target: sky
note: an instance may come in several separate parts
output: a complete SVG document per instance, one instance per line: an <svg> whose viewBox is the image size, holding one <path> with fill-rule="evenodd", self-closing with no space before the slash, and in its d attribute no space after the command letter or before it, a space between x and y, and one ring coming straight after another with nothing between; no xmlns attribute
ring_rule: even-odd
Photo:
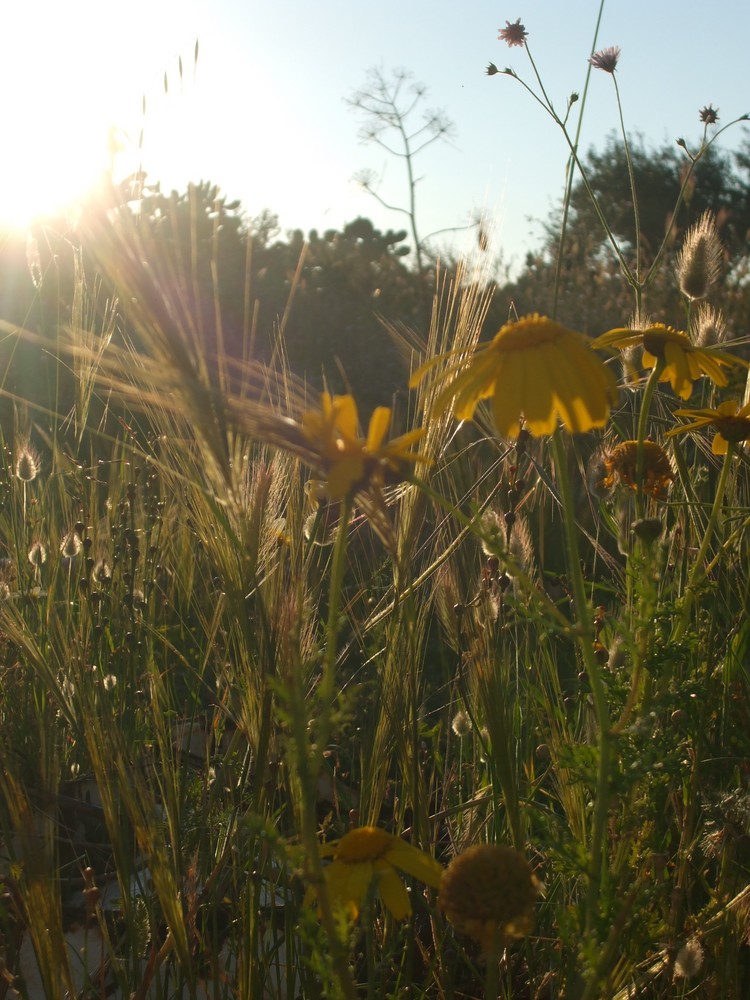
<svg viewBox="0 0 750 1000"><path fill-rule="evenodd" d="M409 196L403 162L359 138L360 120L345 100L366 83L368 69L379 68L387 77L400 68L426 88L424 110L440 109L454 125L450 141L433 144L416 159L419 233L464 226L482 214L495 252L511 267L539 243L541 223L558 203L564 183L568 149L558 127L516 79L484 73L489 61L513 68L526 83L534 84L529 51L556 110L563 112L571 92L582 93L601 0L466 0L462 5L446 0L317 0L127 0L37 0L0 13L0 107L4 139L0 170L0 222L26 226L31 216L79 196L108 168L121 175L140 166L166 190L184 190L190 181L211 180L252 218L266 209L278 215L282 231L338 228L362 214L383 230L405 228L405 215L384 209L353 180L362 168L374 172L384 201L404 207ZM747 69L750 6L739 0L714 0L709 16L704 2L684 0L605 0L595 47L621 46L617 75L627 131L658 148L682 135L691 144L700 137L699 109L709 103L719 109L721 125L750 110L750 74ZM581 133L581 148L599 147L619 125L612 78L600 71L591 74ZM498 40L498 29L520 17L527 30L529 52ZM465 233L437 239L437 245L468 253L477 236ZM737 126L718 139L723 148L734 148L750 135L748 124Z"/></svg>

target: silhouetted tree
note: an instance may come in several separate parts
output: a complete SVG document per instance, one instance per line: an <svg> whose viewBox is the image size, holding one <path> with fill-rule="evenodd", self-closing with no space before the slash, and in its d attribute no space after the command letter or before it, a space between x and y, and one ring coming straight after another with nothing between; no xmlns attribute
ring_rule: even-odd
<svg viewBox="0 0 750 1000"><path fill-rule="evenodd" d="M654 258L666 234L670 230L664 261L645 295L646 311L656 318L680 324L684 313L672 266L685 231L707 210L713 211L726 252L725 279L720 288L722 303L729 324L737 328L748 322L747 266L750 255L750 157L747 144L738 155L711 147L695 167L676 217L672 216L689 164L683 152L673 145L651 150L636 144L632 148L633 169L639 205L641 247L646 267ZM633 296L593 208L585 187L579 180L573 188L565 254L560 272L558 318L576 328L593 333L628 322L633 307ZM627 258L635 247L634 213L626 159L621 143L612 135L601 152L592 151L585 161L588 178L608 221ZM552 309L561 209L545 225L545 234L540 251L528 254L524 268L513 282L506 284L498 298L502 310L512 300L519 313Z"/></svg>
<svg viewBox="0 0 750 1000"><path fill-rule="evenodd" d="M404 231L381 233L368 219L356 219L340 231L310 232L307 242L299 229L289 234L287 241L253 247L252 292L258 303L258 328L267 335L282 314L287 312L283 330L284 346L292 371L304 375L316 390L327 384L333 391L354 390L364 410L387 401L395 390L405 384L405 369L382 321L383 317L419 326L421 318L421 279L403 263L408 251ZM273 348L266 338L265 353ZM288 313L285 305L292 294Z"/></svg>

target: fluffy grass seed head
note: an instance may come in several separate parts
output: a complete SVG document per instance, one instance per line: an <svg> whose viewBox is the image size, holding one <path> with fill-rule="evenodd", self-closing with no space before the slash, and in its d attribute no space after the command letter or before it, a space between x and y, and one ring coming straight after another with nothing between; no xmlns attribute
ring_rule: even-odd
<svg viewBox="0 0 750 1000"><path fill-rule="evenodd" d="M527 935L532 929L534 904L540 892L540 884L524 856L510 847L498 845L475 845L455 857L443 874L439 892L439 906L446 917L457 930L478 942L485 954L503 946L507 941Z"/></svg>
<svg viewBox="0 0 750 1000"><path fill-rule="evenodd" d="M470 357L451 361L436 378L437 385L444 385L433 403L432 415L440 415L449 410L460 420L471 420L480 400L491 398L494 423L501 437L517 438L523 428L536 437L551 434L560 420L572 434L604 426L617 395L614 376L593 351L587 337L535 313L504 325L488 345L480 348ZM414 386L440 361L452 357L451 353L431 359L413 375L409 385Z"/></svg>
<svg viewBox="0 0 750 1000"><path fill-rule="evenodd" d="M611 348L627 350L640 346L643 350L642 363L645 368L655 368L658 362L663 363L663 369L658 381L670 383L674 392L683 399L688 399L692 393L693 381L704 375L719 386L726 386L728 381L724 368L745 364L741 360L728 353L712 350L694 345L686 334L662 323L655 323L643 329L626 327L613 329L595 339L591 345L596 348Z"/></svg>
<svg viewBox="0 0 750 1000"><path fill-rule="evenodd" d="M719 238L714 215L707 211L701 217L686 233L681 250L676 260L676 270L679 286L684 295L692 301L705 298L720 275L723 258L723 248Z"/></svg>
<svg viewBox="0 0 750 1000"><path fill-rule="evenodd" d="M727 453L729 444L737 444L750 439L750 402L740 407L735 400L729 400L720 404L715 408L679 409L674 412L676 416L687 418L690 422L674 428L667 432L667 437L704 428L712 428L716 432L712 442L712 452L716 455L723 455Z"/></svg>
<svg viewBox="0 0 750 1000"><path fill-rule="evenodd" d="M111 582L112 576L112 569L106 558L101 558L97 560L92 569L92 580L95 585L107 585Z"/></svg>
<svg viewBox="0 0 750 1000"><path fill-rule="evenodd" d="M612 450L603 454L601 459L604 475L595 492L600 495L612 489L618 484L632 490L637 490L637 461L638 441L628 440L620 443ZM643 493L658 500L664 500L675 477L674 471L669 457L662 447L648 439L643 442Z"/></svg>
<svg viewBox="0 0 750 1000"><path fill-rule="evenodd" d="M471 733L472 727L471 718L464 709L457 711L452 720L451 725L453 731L456 736L463 739Z"/></svg>
<svg viewBox="0 0 750 1000"><path fill-rule="evenodd" d="M75 559L80 553L82 545L81 540L78 534L75 530L70 530L63 538L60 545L60 551L63 558L70 560Z"/></svg>
<svg viewBox="0 0 750 1000"><path fill-rule="evenodd" d="M27 554L29 563L34 567L38 569L46 562L47 556L46 548L41 541L37 540L31 544Z"/></svg>
<svg viewBox="0 0 750 1000"><path fill-rule="evenodd" d="M27 443L20 447L16 458L15 469L15 475L22 483L29 483L36 479L40 471L40 459L38 454Z"/></svg>
<svg viewBox="0 0 750 1000"><path fill-rule="evenodd" d="M324 874L329 897L333 906L344 909L353 920L357 918L373 882L384 905L396 919L403 919L411 915L412 909L408 893L398 874L403 872L434 888L439 888L443 868L435 859L397 836L375 827L365 826L353 829L339 839L323 846L320 850L321 857L332 857L331 863L325 867ZM310 905L317 895L315 888L311 885L305 897L305 905Z"/></svg>
<svg viewBox="0 0 750 1000"><path fill-rule="evenodd" d="M674 977L687 979L694 978L701 970L704 958L704 950L698 938L694 936L686 941L677 952L674 965Z"/></svg>
<svg viewBox="0 0 750 1000"><path fill-rule="evenodd" d="M726 321L720 310L715 309L708 303L702 302L698 307L691 325L691 331L693 342L700 347L708 347L726 341Z"/></svg>

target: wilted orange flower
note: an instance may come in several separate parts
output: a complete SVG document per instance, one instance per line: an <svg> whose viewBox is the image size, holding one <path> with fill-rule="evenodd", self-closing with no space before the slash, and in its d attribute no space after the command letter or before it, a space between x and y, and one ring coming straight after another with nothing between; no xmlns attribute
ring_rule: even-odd
<svg viewBox="0 0 750 1000"><path fill-rule="evenodd" d="M364 826L352 830L339 839L323 846L320 850L321 857L331 856L333 860L324 870L327 888L332 905L343 907L353 919L357 918L368 892L374 883L382 902L396 919L403 919L412 913L410 898L396 870L403 872L434 888L439 886L443 868L434 858L400 838L376 827ZM304 900L309 906L317 895L314 887L310 887Z"/></svg>
<svg viewBox="0 0 750 1000"><path fill-rule="evenodd" d="M645 367L654 368L658 360L663 361L664 366L659 382L670 382L674 393L687 400L692 392L693 381L703 375L707 375L716 385L723 386L727 385L727 377L722 368L745 364L741 360L727 353L695 346L684 332L678 331L660 322L643 329L617 328L609 331L591 342L593 347L627 349L639 346L643 348L642 362Z"/></svg>
<svg viewBox="0 0 750 1000"><path fill-rule="evenodd" d="M541 886L527 860L517 851L509 847L497 845L476 845L456 856L444 872L440 883L439 906L447 918L460 932L468 935L478 942L486 954L505 944L509 940L527 935L532 929L534 903L539 894Z"/></svg>
<svg viewBox="0 0 750 1000"><path fill-rule="evenodd" d="M470 420L480 400L492 397L492 410L495 426L503 437L518 437L522 426L534 436L552 434L560 420L571 433L583 432L604 425L617 394L615 378L590 348L590 341L583 335L568 329L550 319L534 314L504 325L488 345L477 349L472 357L453 362L435 379L439 383L447 383L435 400L433 414L440 415L450 408L458 419ZM413 375L409 385L414 385L448 354L433 358Z"/></svg>
<svg viewBox="0 0 750 1000"><path fill-rule="evenodd" d="M740 408L735 400L731 400L722 403L714 409L709 408L676 410L674 415L689 418L692 422L674 428L667 433L668 437L706 427L713 427L716 432L712 444L712 452L717 455L723 455L727 453L729 443L737 443L750 439L750 402Z"/></svg>
<svg viewBox="0 0 750 1000"><path fill-rule="evenodd" d="M604 473L599 485L608 490L618 483L632 490L637 490L637 459L638 441L628 440L619 444L610 452L602 454ZM643 442L643 481L642 492L656 499L664 499L674 479L674 471L668 455L658 444L648 439Z"/></svg>

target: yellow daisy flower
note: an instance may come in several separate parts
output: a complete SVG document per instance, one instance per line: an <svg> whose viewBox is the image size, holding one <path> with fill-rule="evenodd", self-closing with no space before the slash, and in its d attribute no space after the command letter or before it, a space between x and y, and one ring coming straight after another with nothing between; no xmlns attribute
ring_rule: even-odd
<svg viewBox="0 0 750 1000"><path fill-rule="evenodd" d="M740 408L735 400L731 400L722 403L714 409L709 408L676 410L674 415L690 419L692 422L674 428L667 433L667 437L706 427L713 427L716 431L712 444L712 452L717 455L723 455L727 453L729 443L736 443L750 439L750 402Z"/></svg>
<svg viewBox="0 0 750 1000"><path fill-rule="evenodd" d="M333 396L326 392L322 394L320 409L304 413L301 423L301 433L313 452L326 479L325 491L330 499L343 499L370 485L378 487L399 482L406 476L409 463L426 460L423 456L409 450L425 434L423 429L414 430L387 443L383 443L390 424L391 410L380 406L373 411L365 440L358 437L358 414L355 401L351 395Z"/></svg>
<svg viewBox="0 0 750 1000"><path fill-rule="evenodd" d="M330 856L334 860L323 869L331 905L345 908L353 920L357 918L368 892L374 883L383 903L396 919L403 919L411 915L412 909L408 893L397 872L403 872L434 888L439 888L443 868L435 859L398 837L376 827L364 826L352 830L339 839L323 846L320 851L322 857ZM309 906L317 894L314 887L309 887L304 903Z"/></svg>
<svg viewBox="0 0 750 1000"><path fill-rule="evenodd" d="M583 432L604 425L616 396L616 380L590 347L591 343L587 338L545 317L534 314L505 325L487 346L477 349L471 358L455 361L436 377L439 383L447 383L436 399L433 412L438 416L450 408L458 420L472 419L477 402L491 397L494 423L499 433L506 437L517 437L522 426L534 436L552 434L560 420L571 433ZM416 385L426 373L449 354L434 358L415 373L410 382L410 386Z"/></svg>
<svg viewBox="0 0 750 1000"><path fill-rule="evenodd" d="M639 346L643 348L642 364L648 368L655 368L658 361L663 361L664 367L658 381L670 383L674 392L685 400L690 397L694 380L704 374L719 386L727 385L727 376L721 368L744 364L741 360L727 353L695 346L685 333L660 323L656 323L644 329L618 328L611 330L594 340L592 346L596 348L610 348L626 349Z"/></svg>

